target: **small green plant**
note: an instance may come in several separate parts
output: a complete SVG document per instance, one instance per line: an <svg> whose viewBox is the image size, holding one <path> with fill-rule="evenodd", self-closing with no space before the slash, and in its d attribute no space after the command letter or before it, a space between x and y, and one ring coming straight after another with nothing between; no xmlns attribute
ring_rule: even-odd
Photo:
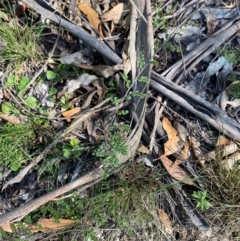
<svg viewBox="0 0 240 241"><path fill-rule="evenodd" d="M17 81L16 77L14 75L10 75L5 83L5 87L15 87L15 86L17 87L17 91L21 91L21 90L25 89L30 80L29 79L28 77L23 77L19 80L21 81Z"/></svg>
<svg viewBox="0 0 240 241"><path fill-rule="evenodd" d="M33 127L30 125L20 125L6 124L1 126L0 127L0 148L1 164L4 165L8 166L13 171L18 171L21 167L24 164L31 160L31 149L33 149L33 147L36 136L35 136Z"/></svg>
<svg viewBox="0 0 240 241"><path fill-rule="evenodd" d="M164 15L164 14L163 10L159 7L159 9L156 5L156 11L152 21L153 27L157 27L157 28L162 30L165 29L166 29L167 25L167 21Z"/></svg>
<svg viewBox="0 0 240 241"><path fill-rule="evenodd" d="M127 74L123 72L122 74L121 72L121 77L122 77L125 83L125 85L127 88L128 90L131 86L131 80L130 80L128 75Z"/></svg>
<svg viewBox="0 0 240 241"><path fill-rule="evenodd" d="M145 98L146 96L147 95L138 91L130 91L126 97L126 99L130 100L132 97L139 97L141 99Z"/></svg>
<svg viewBox="0 0 240 241"><path fill-rule="evenodd" d="M230 88L231 90L232 97L235 99L238 99L240 96L240 81L236 82L238 83L232 83Z"/></svg>
<svg viewBox="0 0 240 241"><path fill-rule="evenodd" d="M18 115L20 114L19 110L16 109L14 105L10 102L4 102L3 104L2 102L1 108L2 112L6 114L11 114Z"/></svg>
<svg viewBox="0 0 240 241"><path fill-rule="evenodd" d="M74 67L72 67L66 64L59 64L57 68L57 70L53 71L54 70L49 70L46 72L46 76L47 80L52 81L58 81L62 79L62 78L71 77L77 77L75 76L79 75L78 70Z"/></svg>
<svg viewBox="0 0 240 241"><path fill-rule="evenodd" d="M117 167L121 166L120 165L118 158L119 153L120 154L125 155L127 154L127 147L124 143L124 138L121 132L128 131L130 127L127 125L121 125L115 124L115 125L108 127L107 133L105 133L105 135L107 134L107 137L101 136L102 140L103 140L99 146L95 149L93 153L96 157L100 158L101 161L104 166L105 170L103 178L107 178L108 176L110 171Z"/></svg>
<svg viewBox="0 0 240 241"><path fill-rule="evenodd" d="M64 143L62 146L62 150L64 158L69 159L67 158L74 157L79 157L81 153L81 151L85 148L81 148L79 145L79 143L78 139L74 138L72 138L69 143L70 144Z"/></svg>
<svg viewBox="0 0 240 241"><path fill-rule="evenodd" d="M197 201L197 203L196 207L201 209L203 211L208 209L212 206L210 202L206 200L207 196L207 191L194 191L192 195Z"/></svg>
<svg viewBox="0 0 240 241"><path fill-rule="evenodd" d="M238 50L235 50L227 46L223 47L219 47L217 50L217 54L218 53L223 56L224 56L225 59L229 62L235 66L240 63L240 54Z"/></svg>

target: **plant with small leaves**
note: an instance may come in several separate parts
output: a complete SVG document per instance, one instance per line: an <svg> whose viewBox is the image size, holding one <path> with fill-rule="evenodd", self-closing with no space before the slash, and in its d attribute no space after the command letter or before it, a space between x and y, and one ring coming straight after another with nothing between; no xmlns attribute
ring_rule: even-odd
<svg viewBox="0 0 240 241"><path fill-rule="evenodd" d="M128 90L131 86L131 80L130 80L128 75L127 74L123 72L122 74L121 72L121 77L122 77L125 83L125 85L127 88Z"/></svg>
<svg viewBox="0 0 240 241"><path fill-rule="evenodd" d="M109 173L115 168L120 166L119 159L118 161L118 156L119 154L126 155L127 153L127 147L124 143L124 139L120 132L128 130L126 126L130 127L127 125L119 126L121 125L114 125L110 127L108 127L109 134L108 135L107 141L108 142L104 141L94 150L93 155L99 158L100 158L101 161L105 168L105 173L104 171L103 177L104 179L108 177Z"/></svg>
<svg viewBox="0 0 240 241"><path fill-rule="evenodd" d="M69 141L69 145L68 143L64 143L62 146L62 150L64 158L67 159L71 157L75 157L76 158L80 156L81 152L84 148L81 148L79 145L79 140L75 138L73 138Z"/></svg>
<svg viewBox="0 0 240 241"><path fill-rule="evenodd" d="M206 200L207 196L207 191L194 191L192 195L197 201L197 203L196 207L201 209L203 211L208 209L213 206L212 205L209 201Z"/></svg>

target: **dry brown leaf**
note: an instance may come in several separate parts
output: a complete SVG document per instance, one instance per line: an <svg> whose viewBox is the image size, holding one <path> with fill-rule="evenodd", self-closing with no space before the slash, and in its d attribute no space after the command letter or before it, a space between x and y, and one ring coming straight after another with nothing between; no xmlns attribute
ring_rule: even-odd
<svg viewBox="0 0 240 241"><path fill-rule="evenodd" d="M25 13L26 15L26 10L31 8L25 3L24 2L20 2L16 7L15 10L15 15L18 17L20 17L24 15Z"/></svg>
<svg viewBox="0 0 240 241"><path fill-rule="evenodd" d="M128 52L129 46L129 41L127 38L126 40L123 47L122 51L123 67L124 72L127 74L131 71L131 63Z"/></svg>
<svg viewBox="0 0 240 241"><path fill-rule="evenodd" d="M161 160L168 173L174 178L177 180L190 185L195 185L191 179L191 176L188 174L189 173L180 167L175 165L173 165L173 163L169 158L164 155L162 155L161 157L160 155L160 160Z"/></svg>
<svg viewBox="0 0 240 241"><path fill-rule="evenodd" d="M80 112L81 111L81 107L76 107L76 108L62 112L62 114L65 118L66 117L67 122L70 122L71 120L71 118L69 118L76 114Z"/></svg>
<svg viewBox="0 0 240 241"><path fill-rule="evenodd" d="M231 142L231 144L226 146L225 147L224 152L224 156L227 156L231 154L236 152L238 148L237 144L235 142ZM215 159L216 155L217 155L216 152L217 151L211 151L209 152L203 156L201 157L203 158L207 161L209 161Z"/></svg>
<svg viewBox="0 0 240 241"><path fill-rule="evenodd" d="M220 135L217 140L216 146L222 145L226 145L224 146L229 145L231 144L231 139L225 136L221 135Z"/></svg>
<svg viewBox="0 0 240 241"><path fill-rule="evenodd" d="M209 12L209 13L206 19L207 27L207 35L211 35L215 32L217 25L217 21L214 15L212 14L214 13Z"/></svg>
<svg viewBox="0 0 240 241"><path fill-rule="evenodd" d="M200 143L195 137L191 136L189 136L190 145L191 145L195 158L196 157L199 162L201 166L204 166L207 159L205 155L204 157L202 154L201 148L200 150Z"/></svg>
<svg viewBox="0 0 240 241"><path fill-rule="evenodd" d="M98 13L93 9L86 4L84 3L79 3L81 4L77 4L78 8L85 14L90 24L95 30L99 31L100 35L103 36L101 25L101 21L100 21Z"/></svg>
<svg viewBox="0 0 240 241"><path fill-rule="evenodd" d="M54 230L55 231L59 230L64 229L74 224L76 221L68 219L59 219L57 223L54 219L39 219L37 223L37 224L29 226L28 228L33 232L37 232L41 231L42 232L46 232L50 230ZM42 228L39 228L39 224L40 226Z"/></svg>
<svg viewBox="0 0 240 241"><path fill-rule="evenodd" d="M99 78L97 79L96 79L92 82L93 86L97 89L97 93L99 97L98 99L98 103L100 103L102 101L107 90L107 88L104 84L104 83L103 79Z"/></svg>
<svg viewBox="0 0 240 241"><path fill-rule="evenodd" d="M108 66L104 65L97 65L92 67L92 71L93 71L98 75L102 76L104 78L109 78L109 77L114 75L114 74L120 70L123 70L123 65Z"/></svg>
<svg viewBox="0 0 240 241"><path fill-rule="evenodd" d="M2 225L1 226L1 227L5 232L12 233L13 231L11 227L9 222L6 223Z"/></svg>
<svg viewBox="0 0 240 241"><path fill-rule="evenodd" d="M57 223L54 219L39 219L37 223L33 225L29 225L25 224L25 227L33 232L33 233L41 231L42 232L46 232L52 230L56 231L59 230L64 229L74 224L77 221L66 219L59 219ZM12 233L13 231L10 225L10 223L7 223L1 226L1 227L5 232ZM19 224L14 224L15 227L19 226L17 225Z"/></svg>
<svg viewBox="0 0 240 241"><path fill-rule="evenodd" d="M180 158L178 158L175 160L174 165L179 165L187 161L190 156L190 151L189 144L186 142L184 145L184 146L181 152L180 153Z"/></svg>
<svg viewBox="0 0 240 241"><path fill-rule="evenodd" d="M113 24L121 24L123 22L123 18L128 14L129 10L129 5L124 3L119 3L109 11L104 13L101 17L101 19L103 22L112 21L115 23Z"/></svg>
<svg viewBox="0 0 240 241"><path fill-rule="evenodd" d="M22 120L18 117L13 115L9 115L4 113L0 113L0 118L1 118L11 123L17 125L22 124L25 122Z"/></svg>
<svg viewBox="0 0 240 241"><path fill-rule="evenodd" d="M215 148L216 152L216 154L215 158L218 160L222 160L222 159L225 154L226 146L230 145L231 144L231 140L222 135L221 134L218 138Z"/></svg>
<svg viewBox="0 0 240 241"><path fill-rule="evenodd" d="M165 211L161 209L158 208L157 211L159 218L163 227L162 227L164 231L171 235L173 235L173 232L172 223L169 217Z"/></svg>
<svg viewBox="0 0 240 241"><path fill-rule="evenodd" d="M224 160L223 161L223 167L224 167L228 170L232 170L233 167L236 162L240 160L240 152L238 151L233 154L229 156Z"/></svg>
<svg viewBox="0 0 240 241"><path fill-rule="evenodd" d="M179 137L177 136L177 132L172 126L170 122L167 118L164 117L162 121L163 127L163 129L167 132L168 140L164 145L164 149L165 153L166 156L174 153L178 152L181 148L179 144L181 141Z"/></svg>

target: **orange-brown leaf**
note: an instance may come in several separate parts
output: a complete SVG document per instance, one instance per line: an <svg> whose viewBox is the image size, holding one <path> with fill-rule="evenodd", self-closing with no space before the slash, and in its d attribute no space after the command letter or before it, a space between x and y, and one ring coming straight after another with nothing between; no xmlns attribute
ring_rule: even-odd
<svg viewBox="0 0 240 241"><path fill-rule="evenodd" d="M85 14L90 24L95 30L99 31L100 35L103 36L101 28L101 21L100 21L98 13L93 9L86 4L84 3L79 3L81 4L77 4L78 8Z"/></svg>
<svg viewBox="0 0 240 241"><path fill-rule="evenodd" d="M1 227L5 232L12 233L13 231L11 227L9 222L7 222L2 225L1 226Z"/></svg>
<svg viewBox="0 0 240 241"><path fill-rule="evenodd" d="M163 127L163 129L167 132L168 140L164 145L165 154L166 156L174 153L179 151L180 147L179 144L181 141L177 134L177 132L172 126L170 122L167 118L164 117L162 121Z"/></svg>
<svg viewBox="0 0 240 241"><path fill-rule="evenodd" d="M180 153L180 158L177 158L174 163L174 165L179 165L187 161L190 156L189 144L187 142L183 144L185 145L184 146L181 152Z"/></svg>
<svg viewBox="0 0 240 241"><path fill-rule="evenodd" d="M40 231L45 232L51 230L57 231L58 230L64 229L74 224L76 221L68 219L59 219L57 223L54 219L47 219L45 218L38 220L37 225L36 224L28 227L32 232L36 232ZM40 229L39 230L39 225L42 228Z"/></svg>
<svg viewBox="0 0 240 241"><path fill-rule="evenodd" d="M171 221L169 217L165 211L161 209L158 208L157 211L159 218L163 227L164 231L171 235L173 234L172 222Z"/></svg>
<svg viewBox="0 0 240 241"><path fill-rule="evenodd" d="M32 231L33 233L41 231L41 232L45 232L50 231L50 230L55 231L59 230L64 229L74 224L76 221L68 219L59 219L57 223L54 219L39 219L38 222L32 225L29 225L25 224L25 226L27 229ZM13 231L11 227L9 222L8 222L1 226L1 227L5 232L12 233ZM14 224L16 228L18 225L18 224Z"/></svg>
<svg viewBox="0 0 240 241"><path fill-rule="evenodd" d="M181 167L174 165L172 164L174 164L169 158L164 155L162 155L161 157L160 155L160 160L161 160L168 173L175 179L190 185L195 185L191 179L191 177L188 172L181 168Z"/></svg>
<svg viewBox="0 0 240 241"><path fill-rule="evenodd" d="M62 112L62 115L67 118L66 119L69 123L71 120L71 118L70 117L80 112L81 111L81 107L76 107L76 108Z"/></svg>

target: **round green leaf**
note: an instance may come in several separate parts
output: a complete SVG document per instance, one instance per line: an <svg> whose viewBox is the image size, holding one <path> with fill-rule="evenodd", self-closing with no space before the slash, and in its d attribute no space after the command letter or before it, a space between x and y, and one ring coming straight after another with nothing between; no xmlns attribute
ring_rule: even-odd
<svg viewBox="0 0 240 241"><path fill-rule="evenodd" d="M13 112L13 107L11 103L9 102L4 102L1 107L2 107L2 112L6 114L9 114Z"/></svg>
<svg viewBox="0 0 240 241"><path fill-rule="evenodd" d="M47 71L46 76L48 80L52 80L56 78L57 74L55 72L51 71Z"/></svg>
<svg viewBox="0 0 240 241"><path fill-rule="evenodd" d="M32 96L28 97L29 98L25 99L25 103L31 107L34 107L32 108L36 107L38 102L36 98L34 97L30 97Z"/></svg>
<svg viewBox="0 0 240 241"><path fill-rule="evenodd" d="M21 86L22 85L26 85L25 86L29 83L29 78L27 77L23 77L20 81Z"/></svg>
<svg viewBox="0 0 240 241"><path fill-rule="evenodd" d="M73 146L73 147L78 145L79 141L78 139L74 138L73 137L70 141L70 145Z"/></svg>

